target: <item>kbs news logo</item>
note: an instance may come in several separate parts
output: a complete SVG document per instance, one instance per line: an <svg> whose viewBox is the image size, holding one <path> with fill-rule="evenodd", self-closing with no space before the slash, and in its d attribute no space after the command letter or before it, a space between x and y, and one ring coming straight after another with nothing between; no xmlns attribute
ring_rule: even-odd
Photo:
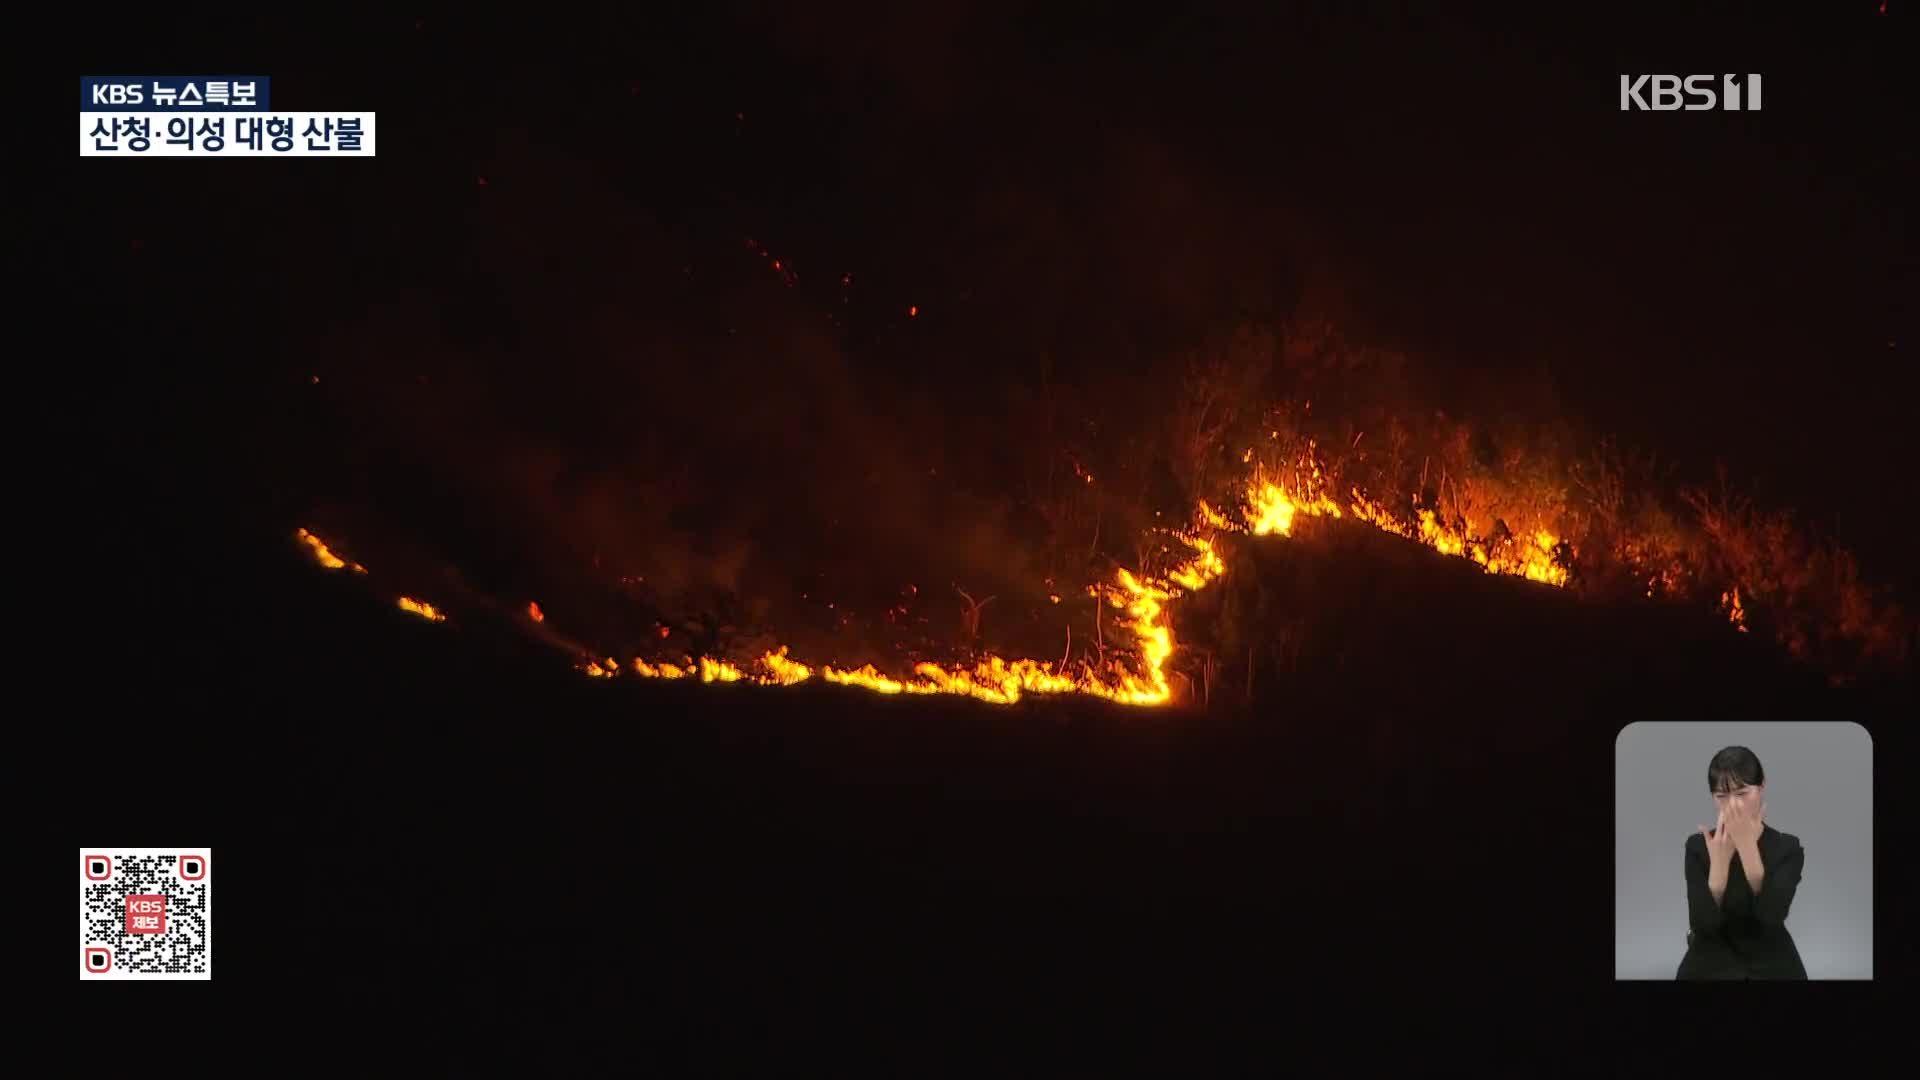
<svg viewBox="0 0 1920 1080"><path fill-rule="evenodd" d="M1744 111L1760 111L1762 78L1760 74L1736 75L1641 75L1637 77L1622 74L1620 78L1620 111L1650 110L1655 111L1702 111L1720 108L1729 111L1742 111L1744 98ZM1716 82L1720 89L1716 95Z"/></svg>

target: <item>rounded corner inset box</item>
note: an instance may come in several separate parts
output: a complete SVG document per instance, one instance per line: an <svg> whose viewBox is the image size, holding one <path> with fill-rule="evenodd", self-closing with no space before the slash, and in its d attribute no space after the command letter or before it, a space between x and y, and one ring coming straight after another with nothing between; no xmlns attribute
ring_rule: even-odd
<svg viewBox="0 0 1920 1080"><path fill-rule="evenodd" d="M83 969L92 974L103 974L112 970L112 954L110 949L94 947L87 947L84 952Z"/></svg>
<svg viewBox="0 0 1920 1080"><path fill-rule="evenodd" d="M186 881L197 881L204 880L208 872L210 860L202 855L180 855L177 865L180 879Z"/></svg>
<svg viewBox="0 0 1920 1080"><path fill-rule="evenodd" d="M1638 738L1617 738L1614 802L1614 980L1643 982L1872 980L1875 966L1873 922L1876 873L1872 728L1859 722L1769 719L1652 721L1635 725Z"/></svg>
<svg viewBox="0 0 1920 1080"><path fill-rule="evenodd" d="M88 855L83 857L83 873L89 881L106 881L111 879L112 871L112 855Z"/></svg>
<svg viewBox="0 0 1920 1080"><path fill-rule="evenodd" d="M1624 724L1616 732L1614 742L1617 757L1621 743L1627 733L1637 728L1655 722L1646 720L1632 720Z"/></svg>

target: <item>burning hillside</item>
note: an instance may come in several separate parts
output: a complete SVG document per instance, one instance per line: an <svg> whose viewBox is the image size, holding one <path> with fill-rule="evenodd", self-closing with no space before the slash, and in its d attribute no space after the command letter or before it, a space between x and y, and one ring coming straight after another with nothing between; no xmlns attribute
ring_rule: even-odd
<svg viewBox="0 0 1920 1080"><path fill-rule="evenodd" d="M1289 439L1270 429L1266 446L1244 446L1237 480L1226 480L1222 509L1202 498L1183 526L1151 528L1136 565L1116 567L1080 590L1093 601L1094 641L1083 631L1077 650L1073 621L1062 611L1064 650L1053 658L960 648L944 659L906 656L893 668L884 663L838 664L779 638L715 635L711 650L620 654L559 636L538 599L503 600L535 634L576 654L576 668L592 677L742 683L787 687L816 681L886 694L963 696L1008 705L1030 695L1086 695L1132 707L1208 698L1220 664L1211 641L1198 659L1182 658L1183 636L1213 637L1204 624L1178 633L1179 612L1188 599L1232 572L1223 544L1231 534L1256 543L1286 541L1306 519L1320 519L1372 530L1501 576L1556 589L1593 589L1603 566L1641 578L1649 601L1697 595L1710 576L1670 547L1625 543L1596 557L1556 533L1570 508L1545 504L1531 514L1508 499L1503 515L1468 514L1473 498L1451 479L1392 501L1374 496L1351 479L1351 464L1329 459L1309 435ZM1709 604L1726 620L1728 634L1749 632L1751 580L1735 579ZM302 527L297 537L321 567L367 572L338 555L328 543ZM977 601L958 586L964 639L977 641L983 611L996 596ZM444 622L449 616L429 602L402 595L397 606L431 621ZM1063 600L1050 577L1045 598L1058 608ZM1076 463L1074 477L1090 488L1094 475ZM888 611L890 619L908 612L904 605ZM663 621L659 637L673 636Z"/></svg>
<svg viewBox="0 0 1920 1080"><path fill-rule="evenodd" d="M863 201L804 229L773 209L719 212L680 232L587 166L509 139L485 193L475 192L451 306L393 298L304 353L295 398L312 424L300 464L325 498L288 512L333 543L363 542L371 565L389 526L463 571L490 605L600 678L857 686L892 695L959 695L997 703L1065 693L1142 706L1203 699L1217 679L1244 686L1264 643L1241 640L1192 599L1236 571L1236 545L1293 536L1303 520L1371 530L1489 573L1589 599L1681 605L1842 682L1907 666L1911 621L1827 534L1703 468L1719 451L1710 433L1665 431L1684 454L1662 461L1596 436L1643 409L1643 394L1573 402L1579 374L1608 361L1492 362L1510 328L1480 325L1464 357L1387 331L1350 296L1357 281L1316 242L1289 240L1270 260L1246 236L1294 237L1293 223L1199 193L1233 190L1222 176L1153 145L1122 139L1079 147L1098 175L965 177L951 228L902 234L869 222ZM460 622L462 607L440 583L387 564L395 589Z"/></svg>
<svg viewBox="0 0 1920 1080"><path fill-rule="evenodd" d="M1719 612L1730 634L1753 629L1756 598L1775 598L1770 627L1788 651L1810 651L1807 629L1791 619L1791 594L1767 573L1766 552L1741 552L1741 559L1704 557L1670 534L1634 525L1625 506L1629 471L1603 446L1592 471L1570 470L1589 498L1545 498L1452 456L1428 454L1408 495L1386 499L1362 486L1366 454L1327 455L1301 424L1283 426L1290 409L1271 409L1263 418L1266 439L1241 449L1235 465L1212 480L1218 503L1201 497L1183 526L1146 528L1132 560L1067 591L1092 600L1091 633L1084 614L1075 635L1075 601L1065 601L1053 576L1034 586L1059 614L1048 620L1064 638L1064 650L1051 656L978 649L984 612L996 595L978 601L959 585L961 641L942 646L936 631L919 651L897 642L879 658L851 664L811 652L773 626L764 634L741 634L735 627L693 623L691 641L663 616L654 650L616 651L562 635L536 597L501 601L530 632L576 655L576 666L588 676L792 686L817 681L887 694L944 694L1007 704L1029 696L1090 696L1130 706L1203 698L1220 671L1213 641L1197 655L1183 655L1183 643L1215 637L1205 625L1182 627L1180 613L1189 598L1234 571L1222 550L1225 536L1289 538L1309 518L1367 528L1498 575L1595 596L1634 591L1650 601L1689 600ZM1687 492L1722 545L1740 537L1746 505ZM368 573L303 527L299 539L319 566ZM448 616L432 602L402 595L398 607L439 624ZM1093 473L1075 456L1068 488L1098 495ZM1388 455L1410 456L1415 440L1394 422ZM1587 550L1560 534L1570 522L1602 550ZM1774 566L1787 557L1785 528L1774 520ZM884 613L889 625L905 624L911 608L903 602ZM1884 652L1905 649L1905 640L1890 635L1877 641ZM1202 461L1196 461L1194 489L1209 490ZM1373 476L1391 480L1396 471L1374 465ZM838 614L835 629L852 625L849 611ZM1246 665L1258 664L1257 647L1246 653ZM1345 441L1356 449L1366 432Z"/></svg>
<svg viewBox="0 0 1920 1080"><path fill-rule="evenodd" d="M1634 452L1603 436L1661 390L1581 401L1581 378L1611 361L1557 356L1520 365L1502 323L1477 326L1469 345L1436 350L1358 305L1367 281L1283 218L1253 214L1224 176L1155 145L1122 138L1078 147L1065 174L956 176L956 213L897 235L856 202L806 228L766 206L724 211L679 229L581 162L508 139L485 192L474 191L456 267L421 296L399 288L305 347L286 405L306 422L286 487L326 493L284 516L400 579L392 589L462 618L446 586L378 556L389 528L468 575L474 592L600 677L860 686L888 694L960 695L995 702L1066 693L1144 706L1200 697L1216 678L1245 686L1249 645L1209 624L1192 598L1236 570L1233 544L1289 536L1307 519L1374 530L1492 574L1603 601L1625 598L1694 609L1841 682L1906 666L1911 621L1834 540L1778 507L1807 494L1737 486L1709 472L1723 443L1735 461L1752 450L1689 428L1644 434L1674 458Z"/></svg>

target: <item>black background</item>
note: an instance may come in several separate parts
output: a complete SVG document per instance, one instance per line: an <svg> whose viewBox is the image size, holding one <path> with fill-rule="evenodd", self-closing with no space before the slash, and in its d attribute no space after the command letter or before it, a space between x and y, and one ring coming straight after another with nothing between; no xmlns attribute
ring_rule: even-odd
<svg viewBox="0 0 1920 1080"><path fill-rule="evenodd" d="M1610 976L1611 737L1632 719L1861 719L1876 735L1876 762L1903 760L1897 700L1735 691L1703 679L1642 698L1631 672L1562 707L1548 738L1516 737L1475 771L1456 763L1416 795L1396 788L1474 720L1428 715L1384 774L1353 735L1302 710L1155 724L1093 708L986 715L964 706L673 692L613 696L499 642L399 620L285 557L284 529L312 494L255 449L301 423L285 387L304 370L299 340L394 292L428 296L451 325L485 328L495 306L462 241L502 185L497 133L565 104L547 138L597 162L674 243L704 257L747 232L863 269L889 297L954 296L972 249L934 207L967 184L964 162L1013 162L1072 191L1080 146L1059 129L1150 128L1248 212L1270 201L1307 220L1361 318L1468 381L1553 353L1560 387L1597 424L1727 456L1843 529L1890 579L1904 574L1902 531L1877 509L1912 449L1904 208L1894 196L1912 150L1891 113L1911 19L1854 3L1764 17L1698 9L1646 17L1553 5L1448 18L1340 4L1216 24L1198 17L1122 23L1088 8L1004 16L727 14L690 27L608 12L511 20L422 12L287 19L194 15L89 34L76 72L262 71L275 79L275 107L377 109L382 149L375 162L76 162L40 263L67 296L125 298L86 314L89 343L39 362L53 390L30 419L54 427L30 468L44 497L27 530L47 554L21 572L49 593L33 610L55 694L45 775L80 774L38 830L69 867L75 842L211 845L219 914L213 984L85 990L78 1002L211 1002L239 1028L307 1033L381 1016L423 1033L496 1015L503 1044L558 1022L625 1041L639 1062L940 1057L929 1021L965 1049L1016 1037L1091 1056L1147 1038L1183 1067L1210 1053L1288 1058L1286 1030L1305 1019L1350 1021L1364 1046L1542 1047L1586 1061L1613 1049L1616 1017L1697 1014L1692 987L1617 988ZM1764 71L1768 107L1754 115L1617 113L1618 71ZM1856 988L1812 986L1754 997L1806 1017ZM852 328L858 363L894 362L878 320ZM69 938L52 934L45 971L70 972ZM515 328L473 329L495 349Z"/></svg>

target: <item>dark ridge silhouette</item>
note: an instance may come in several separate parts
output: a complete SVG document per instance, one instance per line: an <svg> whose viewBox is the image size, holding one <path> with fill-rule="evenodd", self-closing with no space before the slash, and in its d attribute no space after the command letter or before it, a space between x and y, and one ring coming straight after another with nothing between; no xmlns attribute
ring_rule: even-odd
<svg viewBox="0 0 1920 1080"><path fill-rule="evenodd" d="M1013 707L813 685L791 688L587 679L557 650L505 616L450 603L448 623L431 625L392 606L390 579L324 571L273 545L223 563L221 618L188 621L117 659L127 677L98 689L99 704L124 706L91 737L111 741L179 709L206 719L181 737L181 753L206 763L206 782L177 798L182 826L211 829L237 896L266 888L260 843L357 868L334 886L281 899L273 917L324 919L367 951L338 993L436 1018L475 1007L571 1009L613 1000L634 1002L634 1038L671 1046L710 1022L803 1038L834 1024L936 1013L958 993L1010 1011L1157 1008L1231 1024L1287 986L1335 994L1387 963L1425 973L1471 970L1488 983L1539 976L1524 939L1557 932L1558 913L1505 899L1557 888L1515 852L1566 844L1571 819L1591 828L1608 800L1614 732L1636 718L1866 718L1894 705L1893 689L1835 691L1730 630L1653 605L1601 609L1549 588L1503 579L1369 530L1328 525L1291 540L1243 538L1213 604L1265 592L1272 610L1309 612L1311 631L1289 667L1263 660L1251 702L1222 694L1210 708L1124 708L1093 700L1028 698ZM414 1000L403 977L424 963L445 991ZM267 960L238 945L229 978L251 978ZM234 941L266 918L235 903Z"/></svg>

